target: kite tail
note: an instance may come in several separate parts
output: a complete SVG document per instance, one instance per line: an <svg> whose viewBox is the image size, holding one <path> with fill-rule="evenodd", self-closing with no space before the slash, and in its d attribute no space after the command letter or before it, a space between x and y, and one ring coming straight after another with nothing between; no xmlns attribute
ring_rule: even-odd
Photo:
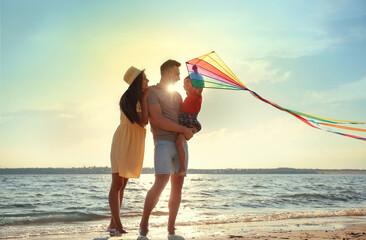
<svg viewBox="0 0 366 240"><path fill-rule="evenodd" d="M336 134L343 136L354 138L360 140L366 141L366 138L349 134L338 132L328 129L324 129L316 126L311 123L314 123L319 126L319 125L323 125L350 130L362 131L366 132L366 129L348 127L344 126L340 126L333 124L318 122L317 121L313 119L310 121L302 117L298 114L288 109L282 107L263 98L258 94L250 89L245 89L247 90L255 97L260 100L282 111L284 111L292 115L308 125L317 129ZM309 115L308 115L306 116L311 116ZM344 121L342 122L347 122L345 121ZM358 123L363 123L361 122L360 122Z"/></svg>
<svg viewBox="0 0 366 240"><path fill-rule="evenodd" d="M366 130L364 129L346 126L343 124L366 124L366 122L349 121L333 119L315 116L303 113L282 107L261 97L260 95L246 87L235 75L215 52L214 51L188 61L186 63L188 72L189 72L191 80L193 86L198 87L212 88L232 90L248 90L254 97L282 111L287 112L306 124L314 128L340 135L366 141L366 138L344 133L338 132L329 127L348 130L366 132Z"/></svg>

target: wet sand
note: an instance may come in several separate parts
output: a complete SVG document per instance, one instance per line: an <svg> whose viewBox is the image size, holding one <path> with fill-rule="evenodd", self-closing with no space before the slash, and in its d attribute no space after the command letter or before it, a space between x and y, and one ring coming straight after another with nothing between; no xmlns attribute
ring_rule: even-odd
<svg viewBox="0 0 366 240"><path fill-rule="evenodd" d="M328 240L339 239L343 240L360 239L366 239L366 225L354 225L348 227L344 229L332 230L305 230L273 231L265 231L253 232L245 234L229 234L226 236L214 236L203 238L196 238L203 240L208 240L239 239L259 239L268 240L289 239L312 240Z"/></svg>
<svg viewBox="0 0 366 240"><path fill-rule="evenodd" d="M345 240L360 239L366 239L366 216L354 216L349 217L312 218L306 219L292 219L276 221L260 222L225 223L202 225L190 226L178 226L177 233L184 236L188 240L213 240L236 239L255 239L272 240L287 239L310 240L328 240L338 239ZM108 233L102 230L98 232L52 235L32 237L28 238L33 240L38 239L54 239L61 240L78 239L82 240L86 239L101 240L114 239L119 240L123 239L126 240L137 239L137 228L135 229L130 229L130 232L120 237L109 237ZM149 236L151 240L167 239L165 227L159 227L150 229Z"/></svg>

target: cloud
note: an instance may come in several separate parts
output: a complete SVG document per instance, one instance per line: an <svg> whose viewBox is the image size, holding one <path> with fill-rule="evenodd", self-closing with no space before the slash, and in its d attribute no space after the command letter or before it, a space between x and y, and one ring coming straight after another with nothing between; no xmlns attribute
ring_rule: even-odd
<svg viewBox="0 0 366 240"><path fill-rule="evenodd" d="M307 103L314 103L318 102L327 103L337 103L347 101L357 100L362 99L366 99L366 76L360 80L350 83L340 85L336 88L331 89L322 91L309 91L305 93L304 102Z"/></svg>
<svg viewBox="0 0 366 240"><path fill-rule="evenodd" d="M62 118L74 118L76 117L72 114L68 114L63 113L59 114L59 117Z"/></svg>
<svg viewBox="0 0 366 240"><path fill-rule="evenodd" d="M329 38L337 39L341 42L347 42L362 41L366 39L366 29L365 25L366 21L366 15L358 17L344 17L339 19L327 21L325 29L326 29L326 33L324 37Z"/></svg>
<svg viewBox="0 0 366 240"><path fill-rule="evenodd" d="M289 70L284 72L283 70L277 69L273 69L272 61L267 60L263 59L254 59L252 60L240 61L234 64L233 65L232 69L239 69L238 76L246 83L251 83L249 82L258 83L264 81L268 81L272 83L276 83L286 81L288 80L292 73Z"/></svg>
<svg viewBox="0 0 366 240"><path fill-rule="evenodd" d="M366 39L366 27L360 26L354 26L356 27L351 27L349 30L349 37L353 39L363 40Z"/></svg>
<svg viewBox="0 0 366 240"><path fill-rule="evenodd" d="M283 76L283 77L285 80L289 78L291 76L291 72L289 71L285 72L285 74Z"/></svg>
<svg viewBox="0 0 366 240"><path fill-rule="evenodd" d="M300 122L294 118L290 116L274 119L247 129L242 129L222 128L217 130L204 132L198 134L189 141L190 168L273 168L281 166L304 168L360 168L360 163L366 154L366 150L363 146L363 142L313 129ZM352 151L352 157L348 156L350 151ZM345 163L345 159L350 160ZM364 163L362 167L366 167Z"/></svg>
<svg viewBox="0 0 366 240"><path fill-rule="evenodd" d="M1 113L0 116L0 158L5 167L19 167L23 166L32 167L56 167L61 166L65 167L84 166L104 166L109 165L109 157L110 145L112 140L113 132L117 127L119 122L119 115L118 106L112 106L106 101L96 100L81 104L73 103L65 104L61 107L52 109L25 109L12 112Z"/></svg>

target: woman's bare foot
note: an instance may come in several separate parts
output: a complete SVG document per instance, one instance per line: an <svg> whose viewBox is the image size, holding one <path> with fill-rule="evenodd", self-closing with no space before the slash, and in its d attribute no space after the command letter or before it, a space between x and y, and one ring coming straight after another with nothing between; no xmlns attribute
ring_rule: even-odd
<svg viewBox="0 0 366 240"><path fill-rule="evenodd" d="M109 231L110 232L115 230L115 224L112 218L110 222L110 223L107 229L107 231Z"/></svg>

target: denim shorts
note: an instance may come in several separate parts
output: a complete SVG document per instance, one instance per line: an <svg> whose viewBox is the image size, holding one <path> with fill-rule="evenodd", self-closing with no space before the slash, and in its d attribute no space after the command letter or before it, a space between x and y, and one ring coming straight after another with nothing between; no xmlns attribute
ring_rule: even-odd
<svg viewBox="0 0 366 240"><path fill-rule="evenodd" d="M173 174L179 170L180 162L179 156L176 145L175 141L163 140L158 140L155 142L154 157L155 174ZM188 170L188 146L186 140L183 145L186 153L186 170Z"/></svg>

